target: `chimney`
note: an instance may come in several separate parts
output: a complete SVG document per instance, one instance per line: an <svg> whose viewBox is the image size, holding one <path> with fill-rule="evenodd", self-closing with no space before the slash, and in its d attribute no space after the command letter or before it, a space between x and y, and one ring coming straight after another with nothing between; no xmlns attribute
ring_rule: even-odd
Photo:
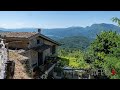
<svg viewBox="0 0 120 90"><path fill-rule="evenodd" d="M38 33L41 33L41 29L38 29Z"/></svg>

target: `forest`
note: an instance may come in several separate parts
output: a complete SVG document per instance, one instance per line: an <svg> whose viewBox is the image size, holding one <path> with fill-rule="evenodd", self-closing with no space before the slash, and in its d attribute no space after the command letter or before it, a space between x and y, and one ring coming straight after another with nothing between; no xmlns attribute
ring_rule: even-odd
<svg viewBox="0 0 120 90"><path fill-rule="evenodd" d="M61 58L61 62L63 66L69 66L73 68L82 68L87 69L91 68L98 69L102 69L104 72L104 76L105 76L110 79L120 79L120 34L115 31L110 30L108 31L102 31L101 33L97 34L95 39L91 41L86 38L80 37L81 38L75 37L65 38L63 42L61 41L64 44L58 50L59 57ZM112 18L112 21L118 23L119 26L120 24L120 20L117 18ZM74 47L74 43L75 45L78 41L78 45L76 45L78 47ZM112 72L114 69L114 75ZM70 39L71 41L67 40ZM82 38L81 39L81 40L78 39ZM79 46L79 50L78 48ZM85 47L82 47L83 46Z"/></svg>
<svg viewBox="0 0 120 90"><path fill-rule="evenodd" d="M61 39L57 41L63 45L59 47L62 49L65 49L68 50L66 49L71 50L79 50L77 49L82 50L84 50L89 46L92 41L92 39L90 39L81 35L79 36L63 37L65 38Z"/></svg>

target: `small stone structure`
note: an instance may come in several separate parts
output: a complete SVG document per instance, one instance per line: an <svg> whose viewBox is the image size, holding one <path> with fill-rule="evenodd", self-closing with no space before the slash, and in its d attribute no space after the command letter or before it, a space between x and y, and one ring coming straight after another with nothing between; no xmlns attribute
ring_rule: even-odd
<svg viewBox="0 0 120 90"><path fill-rule="evenodd" d="M38 67L45 73L46 70L47 70L49 71L47 72L51 72L49 70L50 70L55 69L54 68L53 66L52 69L51 68L51 65L52 66L50 61L55 61L53 60L45 59L49 56L55 57L57 56L57 52L56 51L58 46L59 46L61 45L57 42L40 33L41 30L39 28L38 32L1 32L0 34L1 36L5 35L4 39L5 39L8 44L9 49L15 50L19 50L21 49L25 50L25 54L26 52L25 56L24 53L20 53L21 55L23 54L23 56L28 57L28 61L27 66L29 67L29 71L34 77L34 72L33 72L36 67ZM48 61L50 65L49 65L50 67L48 67L46 68L46 63L49 64L47 63ZM8 64L11 65L15 65L13 64ZM43 75L43 78L45 75L47 74ZM8 68L10 67L8 66L7 66ZM11 63L13 62L8 62Z"/></svg>

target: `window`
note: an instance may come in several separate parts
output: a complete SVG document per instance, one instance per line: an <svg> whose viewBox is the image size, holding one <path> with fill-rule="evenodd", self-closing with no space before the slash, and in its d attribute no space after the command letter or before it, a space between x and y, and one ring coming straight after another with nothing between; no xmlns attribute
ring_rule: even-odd
<svg viewBox="0 0 120 90"><path fill-rule="evenodd" d="M37 40L37 44L40 44L40 40Z"/></svg>
<svg viewBox="0 0 120 90"><path fill-rule="evenodd" d="M50 48L50 52L52 52L52 45Z"/></svg>
<svg viewBox="0 0 120 90"><path fill-rule="evenodd" d="M52 54L55 54L56 50L56 48L54 44L52 47Z"/></svg>

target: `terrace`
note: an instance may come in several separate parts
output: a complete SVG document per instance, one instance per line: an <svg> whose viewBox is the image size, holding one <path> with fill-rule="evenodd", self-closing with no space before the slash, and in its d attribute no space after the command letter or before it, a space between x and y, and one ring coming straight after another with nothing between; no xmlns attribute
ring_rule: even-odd
<svg viewBox="0 0 120 90"><path fill-rule="evenodd" d="M59 60L59 58L55 56L47 56L45 60L44 64L39 67L39 70L37 70L37 77L41 77L42 75L47 74L47 75L52 71Z"/></svg>

